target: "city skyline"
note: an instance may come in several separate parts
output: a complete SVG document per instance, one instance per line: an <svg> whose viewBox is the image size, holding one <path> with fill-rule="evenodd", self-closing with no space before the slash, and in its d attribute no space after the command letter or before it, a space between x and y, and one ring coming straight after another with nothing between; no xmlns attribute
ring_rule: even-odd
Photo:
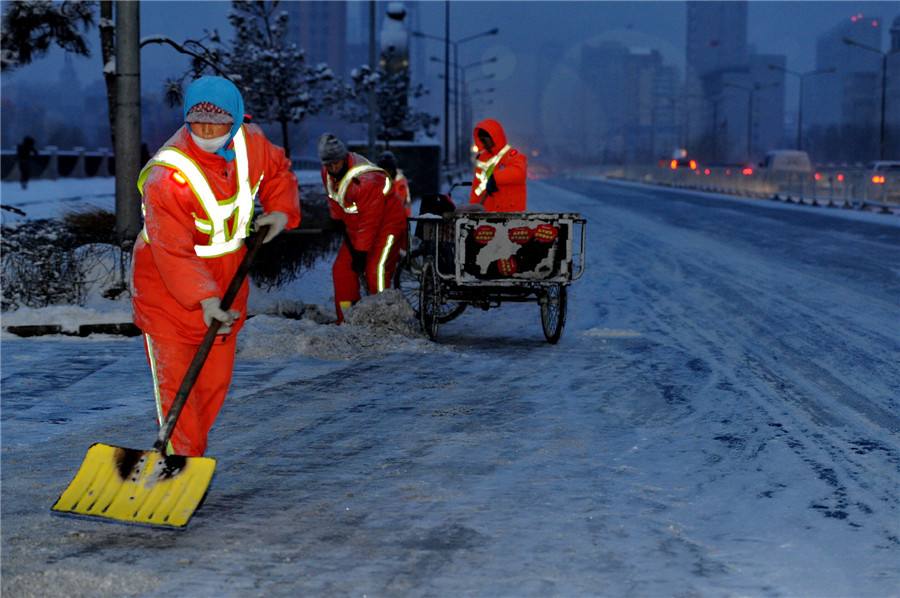
<svg viewBox="0 0 900 598"><path fill-rule="evenodd" d="M510 14L508 3L452 2L451 7L451 38L458 39L495 24L501 29L497 36L462 46L460 62L471 62L490 55L500 59L482 71L493 78L491 104L476 105L473 116L476 120L490 113L506 120L514 130L535 121L535 115L552 103L545 89L567 64L567 59L586 45L613 42L637 51L657 51L664 67L675 69L682 82L685 77L688 19L686 2L628 3L615 2L565 3L531 2ZM891 3L863 2L806 3L802 2L751 2L747 4L747 49L755 54L783 57L787 69L802 71L815 68L817 40L851 14L875 15L887 27L900 7ZM162 32L176 39L201 36L203 28L217 28L226 38L230 29L226 17L231 4L224 2L185 3L145 2L142 6L142 36ZM443 57L443 43L418 39L413 41L412 76L432 91L421 106L442 117L443 84L438 78L443 66L427 59ZM144 94L159 97L163 77L180 71L179 60L186 66L186 60L168 48L148 46L142 53ZM4 95L18 86L39 86L54 80L46 74L63 73L63 53L55 48L46 57L11 74L4 74ZM444 2L414 3L421 30L442 36ZM98 51L89 59L73 57L71 66L84 89L100 78ZM784 80L783 126L788 127L796 118L799 82L790 76ZM365 29L364 15L355 14L340 35L348 39ZM173 20L167 17L172 10L179 10L189 18ZM359 12L364 3L346 4L346 12ZM96 29L87 35L92 46L96 46ZM381 16L387 3L379 1L377 15ZM298 3L286 3L291 12L297 13ZM348 63L336 66L347 72L353 65ZM881 34L881 47L885 47L888 35Z"/></svg>

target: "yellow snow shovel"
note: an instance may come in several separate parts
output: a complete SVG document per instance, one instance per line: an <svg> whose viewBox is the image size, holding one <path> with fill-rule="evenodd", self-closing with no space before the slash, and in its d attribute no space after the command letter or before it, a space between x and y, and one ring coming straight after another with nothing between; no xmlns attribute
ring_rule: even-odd
<svg viewBox="0 0 900 598"><path fill-rule="evenodd" d="M169 440L192 387L207 357L221 324L213 319L187 371L152 450L131 449L98 443L92 445L74 478L52 507L52 511L60 514L105 519L118 522L172 528L184 528L206 495L216 466L216 459L166 454ZM227 311L239 291L268 227L262 227L248 244L248 249L221 302L221 308Z"/></svg>

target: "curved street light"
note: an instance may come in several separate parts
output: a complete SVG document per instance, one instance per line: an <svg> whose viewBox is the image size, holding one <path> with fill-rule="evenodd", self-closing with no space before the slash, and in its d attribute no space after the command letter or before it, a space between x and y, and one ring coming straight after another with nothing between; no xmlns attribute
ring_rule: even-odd
<svg viewBox="0 0 900 598"><path fill-rule="evenodd" d="M499 28L495 27L491 29L455 40L449 39L449 0L445 6L445 29L447 33L444 37L432 35L419 31L410 31L411 36L442 42L445 44L444 59L444 141L445 149L449 150L449 126L450 65L449 46L453 45L453 64L458 65L458 51L459 45L483 37L491 36L499 34ZM454 71L455 85L457 98L455 116L457 131L460 127L458 94L459 90L458 67ZM460 162L461 146L458 131L457 136L456 162ZM449 165L449 152L445 150L445 166Z"/></svg>
<svg viewBox="0 0 900 598"><path fill-rule="evenodd" d="M723 86L742 90L748 92L749 96L748 103L747 126L747 159L752 161L752 135L753 113L753 100L755 92L766 89L777 87L781 84L773 83L763 85L755 82L751 88L743 85L733 83L725 82Z"/></svg>
<svg viewBox="0 0 900 598"><path fill-rule="evenodd" d="M847 37L842 38L843 43L881 55L882 59L881 64L881 98L880 121L880 147L879 152L880 160L884 160L885 156L886 137L885 132L885 120L886 99L887 91L886 87L887 77L887 60L890 55L900 53L896 50L891 52L885 52Z"/></svg>
<svg viewBox="0 0 900 598"><path fill-rule="evenodd" d="M777 70L797 77L800 83L799 94L798 121L796 139L796 150L802 150L802 129L803 117L802 119L804 100L804 84L807 77L823 74L828 74L836 72L836 68L818 69L805 72L799 72L774 64L768 64L769 70Z"/></svg>

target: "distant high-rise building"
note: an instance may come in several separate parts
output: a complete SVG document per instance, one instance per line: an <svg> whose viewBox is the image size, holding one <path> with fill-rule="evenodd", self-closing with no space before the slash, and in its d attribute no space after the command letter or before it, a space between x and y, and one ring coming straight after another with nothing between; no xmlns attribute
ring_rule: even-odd
<svg viewBox="0 0 900 598"><path fill-rule="evenodd" d="M724 92L723 81L737 78L746 83L748 68L747 23L748 7L745 1L729 2L687 2L687 21L685 95L685 105L688 113L685 125L691 137L687 140L689 153L698 153L702 159L722 161L719 148L734 148L740 145L731 137L721 138L727 135L734 136L740 129L735 121L734 104L740 100L731 101L731 95Z"/></svg>
<svg viewBox="0 0 900 598"><path fill-rule="evenodd" d="M642 162L653 161L672 152L678 139L675 100L676 96L677 72L674 67L664 65L659 51L640 48L628 48L617 42L606 42L598 45L582 47L580 71L584 83L579 88L585 97L579 99L579 104L587 107L576 115L580 120L578 129L582 137L576 147L583 148L583 158L594 161L619 162Z"/></svg>
<svg viewBox="0 0 900 598"><path fill-rule="evenodd" d="M804 113L811 127L826 127L836 125L867 123L871 125L878 119L876 98L880 95L880 58L874 53L844 43L844 37L878 49L882 47L882 22L880 17L869 16L859 12L847 17L816 40L816 69L836 69L834 75L825 75L809 78L807 92L812 100Z"/></svg>
<svg viewBox="0 0 900 598"><path fill-rule="evenodd" d="M784 139L785 107L785 74L783 70L769 68L771 64L785 69L786 59L785 55L763 54L751 54L749 58L750 83L754 88L754 112L752 120L751 159L756 160L770 150L782 147Z"/></svg>
<svg viewBox="0 0 900 598"><path fill-rule="evenodd" d="M890 53L888 60L886 110L886 146L887 156L896 158L900 157L900 14L893 21L890 31Z"/></svg>
<svg viewBox="0 0 900 598"><path fill-rule="evenodd" d="M891 27L890 31L891 43L891 52L893 53L900 52L900 14L894 20Z"/></svg>
<svg viewBox="0 0 900 598"><path fill-rule="evenodd" d="M747 53L747 19L748 11L747 2L743 1L730 2L715 1L711 2L687 2L687 66L692 75L702 78L719 71L726 70L745 64Z"/></svg>
<svg viewBox="0 0 900 598"><path fill-rule="evenodd" d="M347 67L347 48L348 8L366 3L331 2L318 0L300 2L285 2L282 6L289 16L290 39L306 52L307 64L314 65L322 62L327 63L338 76L345 76Z"/></svg>
<svg viewBox="0 0 900 598"><path fill-rule="evenodd" d="M670 156L676 148L681 147L682 141L679 129L680 116L684 108L679 102L680 93L679 74L678 69L672 66L659 65L656 75L653 90L653 136L651 142L651 160Z"/></svg>

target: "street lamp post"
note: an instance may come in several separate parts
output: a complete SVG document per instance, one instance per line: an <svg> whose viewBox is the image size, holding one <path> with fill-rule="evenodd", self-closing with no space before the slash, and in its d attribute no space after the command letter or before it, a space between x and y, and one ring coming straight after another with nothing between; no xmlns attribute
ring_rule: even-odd
<svg viewBox="0 0 900 598"><path fill-rule="evenodd" d="M747 136L747 147L746 149L748 161L752 159L752 138L753 110L754 96L755 92L765 89L775 87L780 84L774 83L763 85L755 82L752 87L747 87L742 85L726 82L723 86L739 89L748 92Z"/></svg>
<svg viewBox="0 0 900 598"><path fill-rule="evenodd" d="M495 56L486 59L477 61L466 65L460 65L455 61L451 64L454 68L454 77L455 81L453 94L454 100L455 126L456 131L455 156L455 160L457 164L464 162L464 151L468 144L463 141L466 137L463 126L463 121L460 116L462 109L463 97L466 92L467 86L467 77L466 73L469 69L487 64L495 63L499 59ZM439 58L433 56L429 59L434 62L440 62ZM492 78L494 74L490 74L484 78Z"/></svg>
<svg viewBox="0 0 900 598"><path fill-rule="evenodd" d="M453 64L458 64L458 48L460 44L482 37L498 34L499 28L494 28L487 31L454 40L450 40L449 17L449 0L445 4L445 37L435 36L418 31L412 31L410 35L443 42L445 46L444 59L444 123L445 167L449 165L450 146L449 139L449 92L450 78L449 71L451 62L449 48L453 45ZM457 95L459 89L458 70L454 68L455 86Z"/></svg>
<svg viewBox="0 0 900 598"><path fill-rule="evenodd" d="M803 109L804 103L805 78L822 74L828 74L836 72L836 68L819 69L805 72L802 73L773 64L768 65L769 70L778 70L797 77L799 80L799 97L798 120L795 146L797 150L802 150Z"/></svg>
<svg viewBox="0 0 900 598"><path fill-rule="evenodd" d="M847 37L841 39L845 44L856 47L881 55L881 95L880 118L880 140L879 159L884 160L885 156L886 134L886 120L885 116L886 102L887 63L888 57L894 52L885 52Z"/></svg>
<svg viewBox="0 0 900 598"><path fill-rule="evenodd" d="M445 16L444 59L445 59L444 72L445 79L444 86L444 122L445 156L444 161L445 169L449 164L449 60L450 32L450 0L445 0Z"/></svg>

